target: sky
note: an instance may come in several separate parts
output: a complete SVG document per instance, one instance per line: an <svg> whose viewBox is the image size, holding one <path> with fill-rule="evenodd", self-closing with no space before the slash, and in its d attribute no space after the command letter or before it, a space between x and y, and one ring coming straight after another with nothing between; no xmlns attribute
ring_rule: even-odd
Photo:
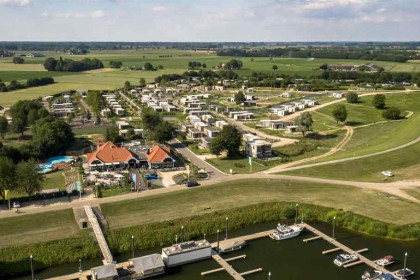
<svg viewBox="0 0 420 280"><path fill-rule="evenodd" d="M135 42L158 41L184 42L189 41L261 41L280 42L303 41L420 41L420 0L0 0L0 41L131 41Z"/></svg>

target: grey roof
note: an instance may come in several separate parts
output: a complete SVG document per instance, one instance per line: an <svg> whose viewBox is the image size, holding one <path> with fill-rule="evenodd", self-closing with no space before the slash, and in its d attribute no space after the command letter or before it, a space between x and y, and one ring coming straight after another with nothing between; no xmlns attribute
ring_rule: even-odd
<svg viewBox="0 0 420 280"><path fill-rule="evenodd" d="M96 279L102 279L110 277L118 276L118 275L115 264L108 264L106 265L101 266L93 268L92 267L93 274L95 274L97 275Z"/></svg>
<svg viewBox="0 0 420 280"><path fill-rule="evenodd" d="M137 273L147 270L151 270L151 269L164 267L164 264L160 254L153 254L133 259L131 259L134 269Z"/></svg>

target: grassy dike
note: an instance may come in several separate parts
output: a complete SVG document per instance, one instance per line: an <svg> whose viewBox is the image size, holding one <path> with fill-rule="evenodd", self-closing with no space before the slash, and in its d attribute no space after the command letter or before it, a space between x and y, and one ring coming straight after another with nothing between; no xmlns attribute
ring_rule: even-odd
<svg viewBox="0 0 420 280"><path fill-rule="evenodd" d="M131 235L135 235L135 248L142 249L164 246L173 242L175 235L179 233L180 226L184 225L187 239L195 238L204 234L215 234L218 228L223 228L226 215L230 218L230 230L236 230L256 223L273 222L286 219L293 219L295 214L295 203L285 202L272 202L225 210L186 218L113 230L109 231L107 237L111 251L116 254L129 251L131 247ZM100 257L101 253L92 236L88 235L81 237L64 239L56 241L46 242L29 245L0 248L0 278L16 274L28 272L30 268L28 259L29 255L33 254L36 269L49 267L76 261L80 258L85 259ZM350 212L307 204L299 204L300 212L305 214L305 221L310 222L318 221L331 222L333 217L337 217L337 226L346 228L375 236L405 240L420 239L420 224L398 226L378 221Z"/></svg>

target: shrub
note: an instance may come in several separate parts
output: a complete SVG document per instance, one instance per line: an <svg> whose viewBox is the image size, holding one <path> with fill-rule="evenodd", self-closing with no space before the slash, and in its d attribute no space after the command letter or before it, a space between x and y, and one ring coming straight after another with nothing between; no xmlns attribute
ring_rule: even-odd
<svg viewBox="0 0 420 280"><path fill-rule="evenodd" d="M378 94L374 96L372 100L372 105L377 109L383 109L385 106L385 95L381 94Z"/></svg>
<svg viewBox="0 0 420 280"><path fill-rule="evenodd" d="M384 111L383 110L382 116L387 119L394 120L396 120L400 118L401 112L398 108L394 107L392 107L388 109Z"/></svg>
<svg viewBox="0 0 420 280"><path fill-rule="evenodd" d="M358 101L358 94L354 92L350 92L346 94L346 99L348 103L358 103L359 99Z"/></svg>

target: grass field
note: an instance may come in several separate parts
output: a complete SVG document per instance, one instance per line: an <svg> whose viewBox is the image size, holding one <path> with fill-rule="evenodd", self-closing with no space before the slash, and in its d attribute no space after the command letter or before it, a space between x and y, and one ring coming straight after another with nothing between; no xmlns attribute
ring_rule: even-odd
<svg viewBox="0 0 420 280"><path fill-rule="evenodd" d="M42 186L43 189L52 189L57 188L61 190L65 190L65 179L61 171L57 172L56 172L45 175L45 179Z"/></svg>
<svg viewBox="0 0 420 280"><path fill-rule="evenodd" d="M351 139L342 150L328 157L317 160L316 162L320 162L337 159L368 154L388 149L402 145L415 139L420 135L420 92L414 92L410 93L386 94L386 102L387 106L396 106L402 111L411 111L415 114L405 120L374 124L366 127L356 128ZM379 121L378 116L382 111L374 108L371 104L372 96L362 97L364 107L347 105L350 122L357 122L365 124L369 123L373 123L374 120ZM327 128L332 124L328 118L318 112L313 113L315 128L323 129ZM334 105L321 109L325 111L329 111L336 106ZM363 112L368 112L364 115L363 116Z"/></svg>
<svg viewBox="0 0 420 280"><path fill-rule="evenodd" d="M15 79L24 80L30 77L54 76L58 84L37 88L33 88L2 94L1 105L9 105L20 99L30 99L48 95L55 94L73 89L89 89L94 90L119 88L127 80L133 83L138 83L140 78L144 78L150 82L157 76L170 73L181 73L187 70L188 61L198 61L207 64L207 69L230 60L235 57L218 57L213 52L203 51L161 50L148 50L126 51L98 51L85 55L68 55L52 52L45 53L46 57L67 58L78 60L85 58L97 58L103 61L105 67L109 67L109 61L114 60L122 61L124 66L143 66L145 62L150 62L155 66L162 65L165 69L157 71L128 71L113 69L94 71L89 71L85 73L49 73L44 70L42 64L46 58L25 58L25 64L17 65L11 63L12 58L0 58L0 79L7 81ZM300 58L274 58L271 62L269 58L254 58L253 62L250 57L240 58L245 66L237 73L247 76L256 71L272 72L272 64L279 66L278 73L294 74L304 76L319 74L320 70L313 70L325 63L332 64L363 64L369 61L355 60L315 59L311 60ZM420 72L420 67L418 63L374 62L389 71L395 71Z"/></svg>
<svg viewBox="0 0 420 280"><path fill-rule="evenodd" d="M339 179L357 181L370 181L374 182L395 181L413 179L420 179L420 174L418 173L420 153L420 143L417 143L408 147L379 155L365 158L319 166L284 172L282 174L296 175L301 176L324 178ZM386 170L391 170L396 176L391 178L383 176L380 172Z"/></svg>
<svg viewBox="0 0 420 280"><path fill-rule="evenodd" d="M35 243L45 241L62 239L68 237L81 235L89 231L81 231L77 225L71 208L66 210L48 212L31 215L26 215L0 219L0 232L2 233L2 237L0 240L0 247L6 247L14 245L18 245Z"/></svg>
<svg viewBox="0 0 420 280"><path fill-rule="evenodd" d="M236 181L182 191L109 204L100 204L111 228L114 229L155 222L169 220L221 210L264 202L282 201L291 202L302 202L347 210L383 221L400 224L414 223L420 221L420 205L399 200L391 200L374 192L353 187L323 184L299 182L291 182L283 180L273 180L253 179L255 180Z"/></svg>
<svg viewBox="0 0 420 280"><path fill-rule="evenodd" d="M248 157L244 157L237 159L228 159L224 157L218 157L220 158L216 158L205 160L207 161L222 171L226 173L229 173L231 168L234 174L236 174L253 173L263 171L269 168L272 165L264 165L254 160L252 164L252 171L250 168L248 161Z"/></svg>

